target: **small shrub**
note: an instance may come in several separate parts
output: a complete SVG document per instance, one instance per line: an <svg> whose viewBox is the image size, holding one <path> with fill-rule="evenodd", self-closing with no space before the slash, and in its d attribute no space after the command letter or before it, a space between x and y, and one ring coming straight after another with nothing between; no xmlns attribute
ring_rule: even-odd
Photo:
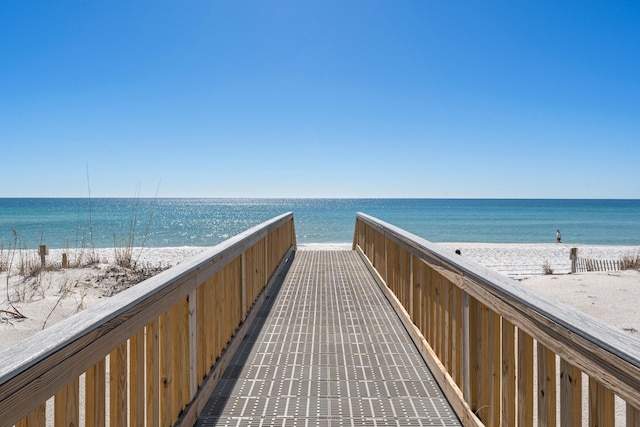
<svg viewBox="0 0 640 427"><path fill-rule="evenodd" d="M552 275L554 272L550 264L546 259L545 262L543 264L542 268L545 275Z"/></svg>
<svg viewBox="0 0 640 427"><path fill-rule="evenodd" d="M61 295L65 295L65 296L71 293L73 285L71 283L65 273L65 275L61 284L60 282L60 286L57 292Z"/></svg>
<svg viewBox="0 0 640 427"><path fill-rule="evenodd" d="M624 255L620 260L620 268L621 270L625 270L640 269L640 255L636 254L635 256L633 255Z"/></svg>
<svg viewBox="0 0 640 427"><path fill-rule="evenodd" d="M3 245L0 245L0 272L8 271L9 265L9 252L5 250Z"/></svg>
<svg viewBox="0 0 640 427"><path fill-rule="evenodd" d="M128 269L133 269L133 251L131 246L128 244L123 247L114 247L115 255L115 263L119 266Z"/></svg>
<svg viewBox="0 0 640 427"><path fill-rule="evenodd" d="M100 263L100 259L98 255L95 251L96 250L91 250L86 257L86 263L82 265L87 266L91 266L96 265Z"/></svg>
<svg viewBox="0 0 640 427"><path fill-rule="evenodd" d="M36 256L35 251L28 251L25 249L20 251L19 255L18 268L19 275L26 277L38 277L43 269L41 264L41 260Z"/></svg>

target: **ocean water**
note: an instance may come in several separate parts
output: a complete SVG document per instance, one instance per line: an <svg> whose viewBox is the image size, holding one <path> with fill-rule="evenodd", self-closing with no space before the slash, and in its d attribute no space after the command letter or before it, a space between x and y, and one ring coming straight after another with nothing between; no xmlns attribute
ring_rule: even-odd
<svg viewBox="0 0 640 427"><path fill-rule="evenodd" d="M9 248L17 241L20 247L35 248L39 244L47 244L52 248L104 247L121 246L130 241L136 246L158 247L167 246L211 246L281 213L293 211L298 243L343 243L352 241L356 212L363 212L395 225L434 242L465 242L532 243L555 242L555 229L560 229L565 243L616 245L640 245L640 200L588 200L478 199L88 199L18 198L0 200L0 247Z"/></svg>

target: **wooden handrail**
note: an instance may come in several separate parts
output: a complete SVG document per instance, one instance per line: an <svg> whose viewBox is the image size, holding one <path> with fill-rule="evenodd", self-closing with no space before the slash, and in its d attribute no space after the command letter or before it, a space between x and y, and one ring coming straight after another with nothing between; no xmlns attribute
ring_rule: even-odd
<svg viewBox="0 0 640 427"><path fill-rule="evenodd" d="M131 425L172 425L184 417L184 409L193 405L193 400L230 340L245 320L252 307L289 253L295 250L295 233L292 213L287 213L267 221L223 242L191 260L184 262L40 332L0 353L0 426L23 425L40 425L44 422L46 401L55 395L55 419L66 424L77 423L79 408L78 381L83 375L87 391L85 399L87 425L104 425L105 415L105 393L110 394L111 425L125 425L129 416Z"/></svg>
<svg viewBox="0 0 640 427"><path fill-rule="evenodd" d="M615 416L613 395L617 395L627 403L627 425L640 425L640 339L581 312L537 293L518 282L478 265L399 228L362 213L357 213L353 245L368 262L399 312L404 316L407 327L450 400L461 418L466 425L488 425L495 426L532 425L534 416L533 398L536 394L538 425L555 425L556 418L560 418L563 425L582 425L582 405L588 405L590 425L612 425ZM582 396L582 373L589 377L589 396ZM560 414L555 414L558 403L561 409ZM537 373L534 379L534 359Z"/></svg>

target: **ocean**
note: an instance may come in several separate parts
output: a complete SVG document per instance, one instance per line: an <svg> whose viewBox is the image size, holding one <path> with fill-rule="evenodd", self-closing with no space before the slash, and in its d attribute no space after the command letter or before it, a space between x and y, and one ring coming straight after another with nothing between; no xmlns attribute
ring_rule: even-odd
<svg viewBox="0 0 640 427"><path fill-rule="evenodd" d="M23 248L33 248L46 243L50 248L109 247L127 245L153 247L176 246L212 246L255 225L285 212L293 211L298 243L343 243L352 241L356 212L364 212L434 242L555 243L556 230L560 228L564 243L615 245L640 245L640 200L428 199L131 199L0 198L0 248L9 248L15 244Z"/></svg>

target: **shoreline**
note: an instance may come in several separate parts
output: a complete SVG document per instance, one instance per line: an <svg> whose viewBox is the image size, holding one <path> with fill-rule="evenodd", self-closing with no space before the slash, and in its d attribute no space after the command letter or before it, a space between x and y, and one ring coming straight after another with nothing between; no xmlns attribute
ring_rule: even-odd
<svg viewBox="0 0 640 427"><path fill-rule="evenodd" d="M487 243L465 242L430 242L452 252L460 251L459 255L514 279L522 279L545 274L543 266L548 263L554 274L569 274L571 269L571 261L569 255L571 248L577 248L579 257L586 258L615 261L627 256L640 257L640 246L551 243ZM214 246L168 246L164 247L134 247L130 249L131 260L142 266L168 268L214 247ZM62 254L66 252L69 265L75 268L82 266L104 263L111 264L116 262L116 258L124 253L125 248L106 248L50 249L46 259L47 264L58 268L62 266ZM3 249L0 253L0 273L13 252L13 268L21 264L36 267L40 265L40 257L36 249ZM352 242L340 242L338 243L301 243L297 245L298 250L352 250Z"/></svg>
<svg viewBox="0 0 640 427"><path fill-rule="evenodd" d="M444 249L467 259L512 278L520 280L545 274L545 266L550 267L554 274L569 274L571 270L570 249L577 248L579 257L601 260L617 261L625 257L640 258L640 246L620 245L605 245L550 243L508 243L430 242ZM129 255L132 262L147 268L168 268L208 250L215 246L182 246L178 247L133 247L126 252L126 248L62 249L49 249L45 262L56 270L60 270L62 266L63 253L67 254L69 268L62 269L66 271L101 264L115 264L118 257ZM20 266L36 269L42 264L37 249L5 249L0 252L0 275L11 259L13 271ZM298 250L352 250L352 242L341 243L304 243L296 245Z"/></svg>

